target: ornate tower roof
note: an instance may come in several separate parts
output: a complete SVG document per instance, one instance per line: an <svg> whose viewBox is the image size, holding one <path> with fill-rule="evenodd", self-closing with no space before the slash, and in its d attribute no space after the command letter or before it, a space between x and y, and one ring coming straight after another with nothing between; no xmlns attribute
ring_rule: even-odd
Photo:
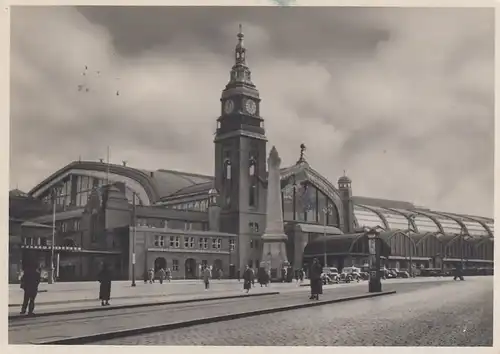
<svg viewBox="0 0 500 354"><path fill-rule="evenodd" d="M240 93L259 98L259 94L251 79L251 71L247 65L246 50L244 43L244 36L241 23L239 26L239 31L237 35L238 41L235 48L235 62L230 71L230 79L223 93L223 97Z"/></svg>

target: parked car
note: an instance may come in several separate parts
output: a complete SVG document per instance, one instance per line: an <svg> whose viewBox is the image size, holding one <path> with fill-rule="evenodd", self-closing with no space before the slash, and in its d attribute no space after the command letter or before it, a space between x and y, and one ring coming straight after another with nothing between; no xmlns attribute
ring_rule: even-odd
<svg viewBox="0 0 500 354"><path fill-rule="evenodd" d="M397 278L398 276L398 272L399 270L395 268L391 268L387 270L387 278Z"/></svg>
<svg viewBox="0 0 500 354"><path fill-rule="evenodd" d="M342 280L349 282L352 281L358 281L358 282L362 279L360 273L361 273L361 269L357 267L346 267L342 269L341 279ZM346 275L342 275L342 274L344 274Z"/></svg>
<svg viewBox="0 0 500 354"><path fill-rule="evenodd" d="M323 273L321 274L321 278L323 282L324 285L329 284L339 283L339 273L337 268L333 267L324 267L323 269Z"/></svg>

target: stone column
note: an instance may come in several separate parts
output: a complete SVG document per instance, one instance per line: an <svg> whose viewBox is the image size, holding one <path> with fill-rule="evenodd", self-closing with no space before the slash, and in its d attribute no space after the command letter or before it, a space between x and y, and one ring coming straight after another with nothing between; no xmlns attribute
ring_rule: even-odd
<svg viewBox="0 0 500 354"><path fill-rule="evenodd" d="M286 246L287 236L284 232L280 180L280 168L281 160L275 147L272 147L268 160L268 182L267 195L266 226L264 234L262 235L263 249L263 253L261 257L262 263L266 269L270 271L272 280L276 280L280 278L281 269L287 261Z"/></svg>

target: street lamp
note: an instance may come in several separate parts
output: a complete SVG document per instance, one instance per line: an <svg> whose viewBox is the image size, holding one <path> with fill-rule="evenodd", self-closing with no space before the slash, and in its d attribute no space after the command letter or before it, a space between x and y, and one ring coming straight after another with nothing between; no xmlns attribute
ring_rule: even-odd
<svg viewBox="0 0 500 354"><path fill-rule="evenodd" d="M133 213L132 218L133 232L132 239L133 237L132 244L132 282L131 286L136 288L136 279L135 270L136 256L135 252L136 236L136 228L137 224L136 219L136 194L134 190L133 192Z"/></svg>
<svg viewBox="0 0 500 354"><path fill-rule="evenodd" d="M56 225L56 209L57 197L58 197L61 186L57 185L53 187L52 192L53 205L52 232L51 246L50 267L48 280L48 284L53 284L54 280L54 274L55 270L54 261L55 241Z"/></svg>
<svg viewBox="0 0 500 354"><path fill-rule="evenodd" d="M327 260L327 244L326 240L327 236L327 216L332 214L333 210L333 205L327 202L327 206L323 207L322 211L324 215L324 245L323 243L324 251L324 267L328 267Z"/></svg>
<svg viewBox="0 0 500 354"><path fill-rule="evenodd" d="M412 214L408 215L408 227L407 236L410 242L410 246L409 259L410 263L409 270L410 277L413 277L413 259L412 261L413 253L413 241L411 238L410 233L412 228L411 227L411 222L415 220L416 214Z"/></svg>
<svg viewBox="0 0 500 354"><path fill-rule="evenodd" d="M383 229L379 226L376 226L365 231L365 235L367 236L368 240L370 259L370 267L369 290L370 293L375 292L382 292L382 286L380 276L380 246L379 229Z"/></svg>

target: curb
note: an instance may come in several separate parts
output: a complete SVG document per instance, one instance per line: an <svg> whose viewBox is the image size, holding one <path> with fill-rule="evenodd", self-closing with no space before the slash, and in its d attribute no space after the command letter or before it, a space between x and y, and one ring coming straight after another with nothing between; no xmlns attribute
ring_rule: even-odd
<svg viewBox="0 0 500 354"><path fill-rule="evenodd" d="M214 297L210 297L190 299L183 300L165 301L145 303L112 306L106 307L87 308L81 309L74 309L55 311L36 314L34 318L57 315L76 314L81 313L105 311L121 309L129 309L133 308L180 304L199 302L204 302L208 301L232 299L241 298L254 297L275 295L279 295L281 293L277 292L260 293L252 294L233 295ZM28 318L32 318L25 315L15 314L17 315L9 315L8 320L18 320Z"/></svg>
<svg viewBox="0 0 500 354"><path fill-rule="evenodd" d="M111 332L100 333L87 336L68 338L50 341L34 343L29 344L54 345L78 345L89 344L100 341L138 335L162 331L172 330L182 328L198 325L231 320L267 314L287 311L343 302L395 294L397 291L386 291L384 292L363 294L365 295L352 296L330 300L306 303L294 305L264 309L232 314L201 318L191 320L131 329Z"/></svg>

